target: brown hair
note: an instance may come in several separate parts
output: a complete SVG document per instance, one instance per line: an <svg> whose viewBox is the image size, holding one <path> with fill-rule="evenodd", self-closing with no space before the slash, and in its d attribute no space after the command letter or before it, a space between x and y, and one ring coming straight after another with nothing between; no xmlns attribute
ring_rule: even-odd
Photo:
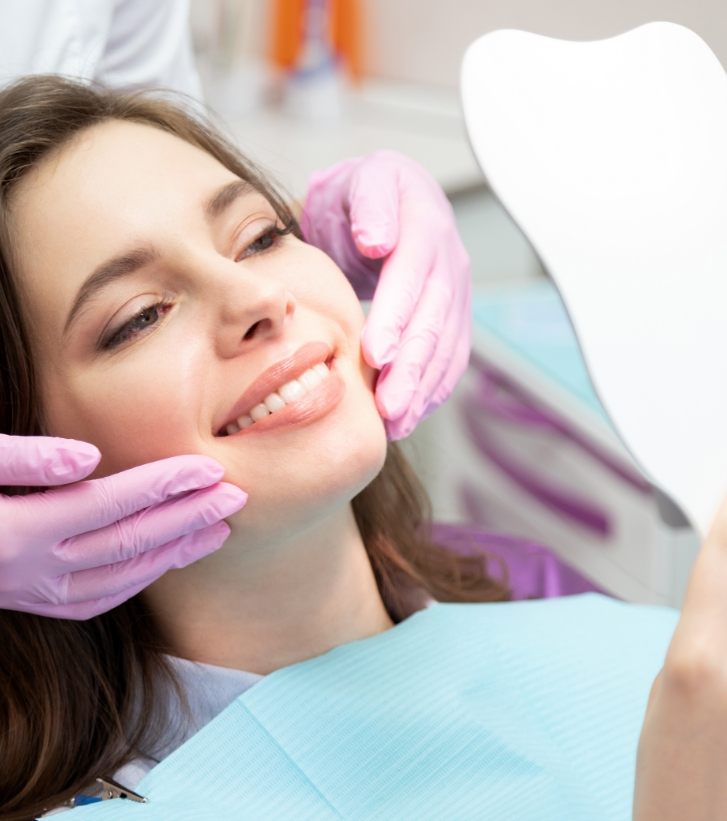
<svg viewBox="0 0 727 821"><path fill-rule="evenodd" d="M184 695L163 653L168 652L139 596L110 611L85 621L56 620L25 613L0 610L0 818L30 819L87 787L97 775L111 774L131 759L149 752L173 724L173 716L164 713L161 688L172 687L184 705ZM250 182L268 198L283 221L301 235L285 202L233 145L195 115L167 101L139 93L125 94L52 76L34 76L17 82L0 92L0 433L19 435L42 435L42 414L27 331L29 318L23 314L18 284L13 281L9 207L13 186L31 169L83 130L108 119L134 121L163 129L208 152L238 176ZM384 603L395 623L410 612L417 595L425 591L441 602L502 601L510 596L505 584L489 577L484 556L459 556L433 543L429 537L430 513L427 497L396 445L390 443L385 464L379 476L353 500L353 508ZM28 493L28 488L0 488L6 494Z"/></svg>

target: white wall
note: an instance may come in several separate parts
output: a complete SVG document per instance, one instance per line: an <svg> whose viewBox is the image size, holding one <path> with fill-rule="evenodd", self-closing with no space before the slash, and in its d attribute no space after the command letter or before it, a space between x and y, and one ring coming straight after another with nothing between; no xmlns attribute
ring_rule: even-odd
<svg viewBox="0 0 727 821"><path fill-rule="evenodd" d="M612 36L646 22L664 20L683 24L695 31L708 43L723 65L727 67L727 3L722 0L595 0L450 0L361 0L365 15L366 67L373 76L454 88L458 85L460 63L466 46L480 35L497 28L518 28L565 39L588 40Z"/></svg>
<svg viewBox="0 0 727 821"><path fill-rule="evenodd" d="M695 31L708 43L722 63L727 67L727 3L722 0L550 0L369 0L359 0L363 13L364 60L367 73L375 77L453 89L458 86L459 68L466 46L480 35L497 28L517 28L566 39L601 39L654 20L666 20L683 24ZM236 57L261 58L265 53L269 37L269 6L265 0L191 0L192 26L198 48L203 51L212 47L217 58L228 64Z"/></svg>

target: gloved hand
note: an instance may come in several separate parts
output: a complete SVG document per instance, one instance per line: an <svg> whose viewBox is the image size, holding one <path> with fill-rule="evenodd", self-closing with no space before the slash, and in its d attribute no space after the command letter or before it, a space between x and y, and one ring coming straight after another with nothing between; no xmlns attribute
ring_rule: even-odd
<svg viewBox="0 0 727 821"><path fill-rule="evenodd" d="M418 163L396 152L384 150L363 158L349 159L313 175L300 220L305 240L328 253L348 276L360 299L374 298L362 335L362 352L368 364L381 370L375 390L376 403L385 423L389 440L405 437L450 395L467 366L471 344L471 291L469 259L456 230L452 208L440 186Z"/></svg>
<svg viewBox="0 0 727 821"><path fill-rule="evenodd" d="M100 452L90 444L74 440L45 437L0 436L0 486L36 486L69 485L23 496L0 496L0 608L70 619L86 619L120 605L172 568L181 568L218 549L231 531L222 519L242 508L248 496L234 485L219 482L224 469L212 459L197 455L178 456L136 467L111 476L70 485L88 476L100 461Z"/></svg>

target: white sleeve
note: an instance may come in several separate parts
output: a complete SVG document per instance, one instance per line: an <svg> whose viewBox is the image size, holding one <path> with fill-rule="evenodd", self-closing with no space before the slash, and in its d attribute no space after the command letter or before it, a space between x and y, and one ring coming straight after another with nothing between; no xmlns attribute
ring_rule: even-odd
<svg viewBox="0 0 727 821"><path fill-rule="evenodd" d="M34 73L58 73L87 79L94 77L106 43L114 5L113 0L1 0L0 5L0 86L24 75Z"/></svg>
<svg viewBox="0 0 727 821"><path fill-rule="evenodd" d="M0 0L0 86L25 74L51 72L87 79L95 79L111 87L128 88L163 88L185 92L201 102L202 88L194 60L189 23L189 0Z"/></svg>
<svg viewBox="0 0 727 821"><path fill-rule="evenodd" d="M107 42L95 78L111 87L130 88L161 88L184 92L197 100L202 101L202 88L193 53L189 20L189 0L116 0L113 4L113 13Z"/></svg>

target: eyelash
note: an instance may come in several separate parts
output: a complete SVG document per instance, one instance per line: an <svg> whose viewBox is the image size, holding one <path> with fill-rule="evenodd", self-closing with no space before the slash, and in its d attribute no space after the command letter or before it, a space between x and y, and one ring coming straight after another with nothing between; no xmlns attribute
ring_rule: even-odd
<svg viewBox="0 0 727 821"><path fill-rule="evenodd" d="M111 333L106 339L102 340L99 346L101 350L111 350L136 337L147 327L156 324L160 312L172 307L172 303L162 300L161 301L145 306L119 328ZM277 225L268 226L243 249L245 254L237 258L237 261L251 255L258 255L275 249L278 244L279 239L293 231L294 226L292 223L282 228ZM153 312L158 316L155 322L145 324L140 330L134 331L136 323L147 318ZM272 242L267 246L252 254L247 253L257 243L269 238Z"/></svg>

